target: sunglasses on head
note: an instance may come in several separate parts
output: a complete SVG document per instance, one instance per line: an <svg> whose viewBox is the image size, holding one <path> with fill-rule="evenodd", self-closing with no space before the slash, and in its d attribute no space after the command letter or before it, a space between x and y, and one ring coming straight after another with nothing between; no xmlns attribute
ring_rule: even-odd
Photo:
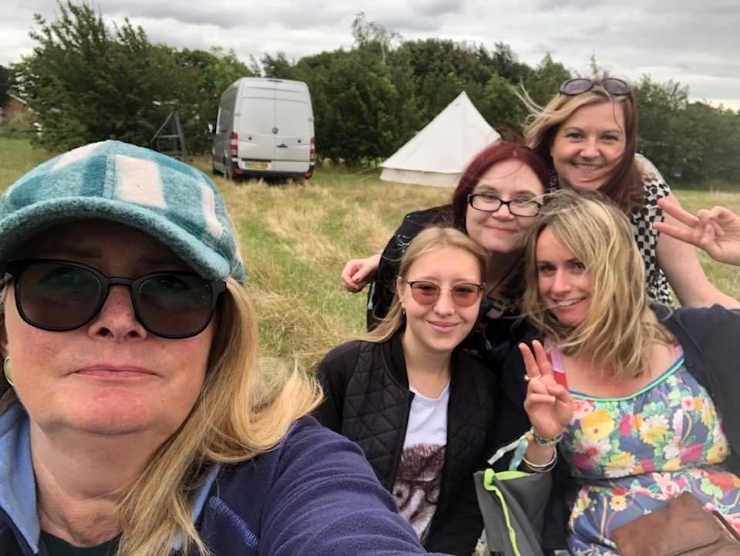
<svg viewBox="0 0 740 556"><path fill-rule="evenodd" d="M108 297L111 286L121 285L129 288L134 313L139 323L148 331L157 336L176 339L192 337L203 331L212 319L220 296L226 288L223 280L207 280L194 273L185 271L168 271L151 273L135 279L106 276L95 268L80 263L51 259L32 259L9 262L6 272L13 277L16 306L22 319L31 326L48 331L69 331L83 327L99 313Z"/></svg>
<svg viewBox="0 0 740 556"><path fill-rule="evenodd" d="M631 90L629 84L621 79L613 78L606 78L602 80L594 80L586 78L575 78L563 82L560 87L559 92L564 95L571 96L579 95L590 91L593 87L598 85L610 94L616 96L626 96L630 94Z"/></svg>
<svg viewBox="0 0 740 556"><path fill-rule="evenodd" d="M463 283L450 287L442 287L434 282L426 281L406 281L411 290L412 298L418 303L422 305L431 305L437 302L443 289L449 289L454 303L461 307L468 307L473 305L479 300L483 285L470 283Z"/></svg>

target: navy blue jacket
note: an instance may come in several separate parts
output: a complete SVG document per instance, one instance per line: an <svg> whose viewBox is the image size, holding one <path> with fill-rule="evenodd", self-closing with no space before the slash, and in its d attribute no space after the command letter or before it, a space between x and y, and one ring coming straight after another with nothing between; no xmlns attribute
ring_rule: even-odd
<svg viewBox="0 0 740 556"><path fill-rule="evenodd" d="M258 554L274 556L400 556L426 553L419 544L412 529L396 512L394 499L378 482L363 453L355 444L321 426L312 418L303 418L295 424L284 441L273 450L243 463L213 467L196 497L194 516L196 527L213 556L254 556ZM30 459L29 422L25 412L18 404L0 417L0 555L5 556L46 556L45 547L39 546L39 526L37 518L35 483Z"/></svg>

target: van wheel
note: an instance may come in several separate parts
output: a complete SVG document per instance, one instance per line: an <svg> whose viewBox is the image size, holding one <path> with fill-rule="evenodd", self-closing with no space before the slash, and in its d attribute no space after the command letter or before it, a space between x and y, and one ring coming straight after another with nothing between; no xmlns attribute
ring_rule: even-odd
<svg viewBox="0 0 740 556"><path fill-rule="evenodd" d="M267 176L263 178L265 182L268 186L283 186L287 184L286 178L281 177Z"/></svg>
<svg viewBox="0 0 740 556"><path fill-rule="evenodd" d="M225 179L229 181L233 181L234 177L233 165L232 165L231 161L226 161L228 160L224 159L224 172L223 174Z"/></svg>

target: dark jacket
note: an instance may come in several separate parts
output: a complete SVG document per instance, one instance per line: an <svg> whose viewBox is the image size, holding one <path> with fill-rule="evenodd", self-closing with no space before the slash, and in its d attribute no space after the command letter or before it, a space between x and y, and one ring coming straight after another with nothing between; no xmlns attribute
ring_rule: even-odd
<svg viewBox="0 0 740 556"><path fill-rule="evenodd" d="M394 484L396 471L402 451L413 393L409 389L407 374L399 334L386 342L351 341L330 351L320 364L317 373L327 396L317 415L320 422L356 442L364 451L382 485L390 491ZM492 451L497 414L495 405L496 385L495 375L473 356L457 349L453 354L448 409L447 438L439 501L424 544L428 550L467 556L471 554L482 529L482 522L476 500L472 475L474 471L483 468Z"/></svg>
<svg viewBox="0 0 740 556"><path fill-rule="evenodd" d="M244 463L213 467L196 495L194 513L196 527L213 556L346 556L350 555L397 556L425 553L410 526L396 512L394 499L379 484L362 453L354 444L321 426L313 418L303 418L295 424L286 438L274 449ZM5 556L47 555L44 545L37 547L39 537L34 480L28 437L28 419L19 405L0 416L0 555ZM172 554L180 554L174 546Z"/></svg>
<svg viewBox="0 0 740 556"><path fill-rule="evenodd" d="M656 304L653 308L658 317L672 334L677 338L683 349L686 368L708 392L722 418L723 426L731 451L727 464L730 471L740 477L740 404L736 401L740 388L740 373L737 366L740 361L740 310L730 310L717 305L710 308L681 308L675 310ZM526 396L525 369L520 355L512 353L505 363L501 383L503 395L501 410L507 414L512 425L499 435L497 445L513 440L529 429L531 425L523 408L523 401ZM553 489L547 504L545 528L543 535L543 550L566 548L567 526L570 511L566 504L566 495L572 485L567 465L563 458L559 458L558 465L554 471ZM535 339L538 335L531 333L528 340Z"/></svg>

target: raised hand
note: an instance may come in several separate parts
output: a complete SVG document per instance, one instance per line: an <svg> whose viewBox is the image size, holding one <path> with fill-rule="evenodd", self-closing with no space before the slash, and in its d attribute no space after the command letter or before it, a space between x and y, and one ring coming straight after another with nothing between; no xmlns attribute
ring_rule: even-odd
<svg viewBox="0 0 740 556"><path fill-rule="evenodd" d="M677 221L680 225L669 222L657 222L653 225L657 231L700 248L706 252L716 261L740 266L740 216L724 207L716 206L711 209L703 209L693 215L676 204L665 199L660 199L657 204L668 215Z"/></svg>
<svg viewBox="0 0 740 556"><path fill-rule="evenodd" d="M380 263L380 254L376 254L364 259L352 259L347 262L341 274L341 280L344 287L350 292L355 293L359 292L371 281L372 281Z"/></svg>
<svg viewBox="0 0 740 556"><path fill-rule="evenodd" d="M527 344L521 342L518 346L523 358L528 379L527 394L524 403L524 408L536 433L543 438L553 438L562 433L571 421L573 414L573 401L567 389L556 381L553 375L552 368L542 344L536 340L532 343L534 350L534 354Z"/></svg>

